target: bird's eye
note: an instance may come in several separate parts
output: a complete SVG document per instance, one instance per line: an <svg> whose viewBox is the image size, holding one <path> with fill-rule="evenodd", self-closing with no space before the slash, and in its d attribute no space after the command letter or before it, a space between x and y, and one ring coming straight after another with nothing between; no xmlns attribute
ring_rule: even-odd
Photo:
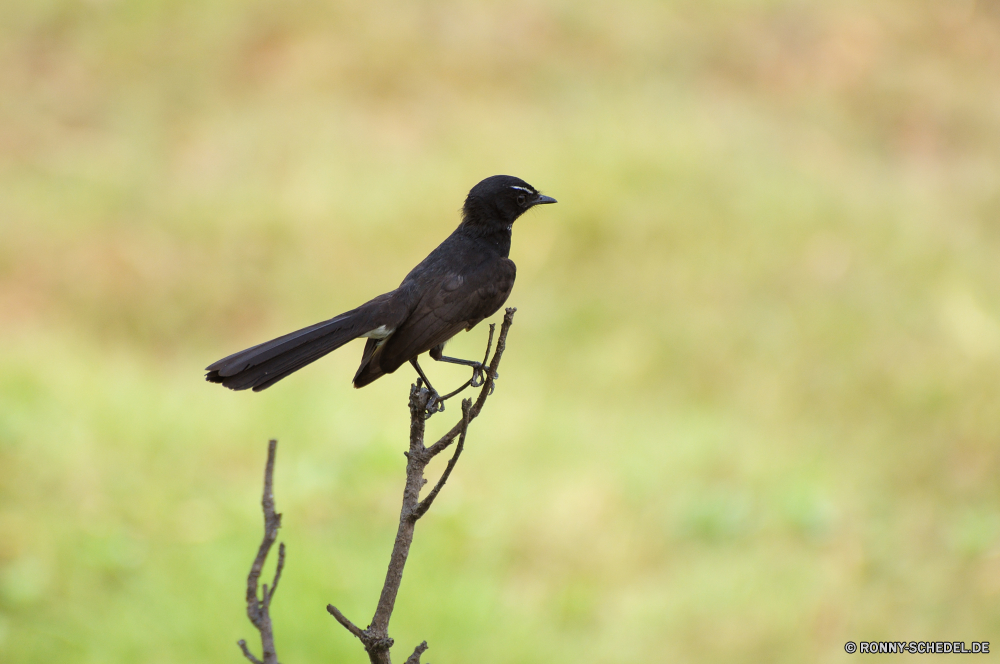
<svg viewBox="0 0 1000 664"><path fill-rule="evenodd" d="M516 200L519 205L523 206L525 203L526 199L524 195L519 195Z"/></svg>

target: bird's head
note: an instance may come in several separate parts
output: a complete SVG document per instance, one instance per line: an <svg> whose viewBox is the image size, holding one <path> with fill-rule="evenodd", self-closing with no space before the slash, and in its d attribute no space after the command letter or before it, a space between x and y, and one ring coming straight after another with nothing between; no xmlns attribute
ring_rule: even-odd
<svg viewBox="0 0 1000 664"><path fill-rule="evenodd" d="M463 207L463 218L466 223L509 226L524 212L537 205L557 202L554 198L540 194L536 189L519 178L503 175L497 175L481 180L469 193Z"/></svg>

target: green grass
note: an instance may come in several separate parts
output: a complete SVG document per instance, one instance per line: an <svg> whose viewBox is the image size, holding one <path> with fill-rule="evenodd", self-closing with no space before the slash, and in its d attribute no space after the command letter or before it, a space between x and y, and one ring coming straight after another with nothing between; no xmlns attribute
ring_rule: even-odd
<svg viewBox="0 0 1000 664"><path fill-rule="evenodd" d="M260 533L259 490L267 438L280 438L276 486L289 562L273 611L282 662L366 661L357 642L325 613L329 601L363 625L374 610L398 516L410 375L404 370L358 392L349 387L361 347L344 349L263 394L233 394L201 381L201 368L224 354L340 312L392 287L457 224L462 196L482 176L516 174L561 201L517 222L512 253L520 274L510 304L519 307L497 393L473 428L463 461L418 532L391 628L399 657L426 637L430 662L822 662L841 659L845 640L954 639L1000 641L1000 392L1000 225L1000 15L990 2L747 2L319 3L13 0L0 7L0 662L242 661L234 641L254 636L240 597ZM455 355L479 355L486 331L479 329L454 341ZM432 367L444 384L465 379L457 368Z"/></svg>

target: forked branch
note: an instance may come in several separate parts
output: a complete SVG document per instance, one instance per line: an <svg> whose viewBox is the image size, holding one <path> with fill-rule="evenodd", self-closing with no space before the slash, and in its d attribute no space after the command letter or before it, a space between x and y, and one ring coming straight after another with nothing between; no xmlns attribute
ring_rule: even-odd
<svg viewBox="0 0 1000 664"><path fill-rule="evenodd" d="M391 664L389 649L394 644L387 631L402 578L403 572L413 538L415 524L429 509L449 478L463 450L470 423L478 416L494 388L498 375L497 371L505 348L505 343L516 309L507 307L492 359L475 403L468 399L462 401L462 417L450 430L429 447L424 445L425 425L428 402L432 395L430 391L416 384L410 388L409 407L411 416L409 449L407 453L406 479L397 533L381 595L370 625L364 630L360 629L332 604L327 606L328 612L343 626L361 641L373 664ZM424 499L420 501L420 490L426 483L424 471L428 463L452 444L458 437L458 443L454 453L436 484ZM420 664L420 657L429 646L423 641L406 660L406 664ZM491 346L496 326L491 323L489 337ZM490 345L485 356L489 357Z"/></svg>
<svg viewBox="0 0 1000 664"><path fill-rule="evenodd" d="M281 523L281 514L275 512L273 489L273 475L277 440L271 439L268 446L268 455L265 470L262 504L264 516L264 536L248 576L246 593L247 615L260 634L262 645L262 660L256 658L250 651L244 639L237 642L246 658L255 664L278 664L269 609L283 570L285 558L285 547L283 543L279 544L278 562L271 586L264 584L258 598L258 586L263 567L271 548L276 540Z"/></svg>
<svg viewBox="0 0 1000 664"><path fill-rule="evenodd" d="M462 417L450 430L429 447L424 445L425 427L428 404L433 394L418 383L411 387L409 402L411 420L405 484L398 528L384 584L372 621L366 629L359 628L332 604L327 606L328 612L346 629L361 641L373 664L391 664L390 650L394 640L388 636L388 628L412 541L416 522L427 513L451 475L464 448L470 423L478 416L494 388L508 332L512 324L515 308L508 308L505 313L495 350L476 401L468 399L462 401ZM252 654L245 640L237 641L245 658L254 664L278 664L269 609L284 567L285 549L283 542L279 547L277 566L271 585L259 583L265 561L276 539L282 516L274 511L273 478L277 440L270 440L268 448L262 503L264 518L264 536L248 576L246 593L247 615L260 634L262 645L262 660ZM450 446L458 438L458 443L440 478L424 499L420 500L420 491L425 484L424 471L432 459ZM418 645L404 664L420 664L420 657L428 648L426 641ZM491 348L496 325L491 324L485 364Z"/></svg>

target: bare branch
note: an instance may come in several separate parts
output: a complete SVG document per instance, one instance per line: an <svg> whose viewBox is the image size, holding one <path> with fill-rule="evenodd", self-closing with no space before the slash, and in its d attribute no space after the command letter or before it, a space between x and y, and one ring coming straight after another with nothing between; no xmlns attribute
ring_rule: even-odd
<svg viewBox="0 0 1000 664"><path fill-rule="evenodd" d="M420 658L423 652L425 652L429 647L426 641L424 641L416 647L412 655L406 660L405 664L420 664Z"/></svg>
<svg viewBox="0 0 1000 664"><path fill-rule="evenodd" d="M361 640L372 664L391 664L389 649L394 641L388 636L388 628L414 533L415 524L429 509L450 476L463 450L470 423L478 416L496 384L499 366L516 309L507 307L494 353L476 402L463 399L461 419L431 447L424 447L426 412L431 393L418 382L410 387L409 406L411 416L409 448L407 452L406 482L404 488L398 528L383 587L372 621L367 629L361 630L331 604L326 609L341 625ZM431 459L451 445L458 437L458 443L454 453L437 484L422 502L419 497L421 488L425 485L424 470ZM428 647L423 641L407 660L405 664L419 664L421 655ZM488 360L495 328L492 324L483 365Z"/></svg>
<svg viewBox="0 0 1000 664"><path fill-rule="evenodd" d="M285 562L285 546L283 542L279 544L279 551L278 560L274 577L270 590L264 592L264 602L265 607L269 607L272 599L277 588ZM266 583L263 588L267 588Z"/></svg>
<svg viewBox="0 0 1000 664"><path fill-rule="evenodd" d="M489 332L488 341L482 364L486 365L489 359L490 350L491 350L494 337L495 327L495 323L491 323L489 327Z"/></svg>
<svg viewBox="0 0 1000 664"><path fill-rule="evenodd" d="M364 632L339 611L336 607L329 603L326 608L329 613L343 626L354 635L363 641L365 638Z"/></svg>
<svg viewBox="0 0 1000 664"><path fill-rule="evenodd" d="M470 420L478 416L488 396L492 394L496 381L499 376L497 370L506 347L506 341L507 335L512 324L516 308L510 307L505 309L505 315L501 327L501 331L497 341L496 351L490 364L490 370L479 396L471 412Z"/></svg>
<svg viewBox="0 0 1000 664"><path fill-rule="evenodd" d="M263 662L255 657L249 650L245 640L241 639L237 643L241 649L245 658L252 662L254 664L263 664Z"/></svg>
<svg viewBox="0 0 1000 664"><path fill-rule="evenodd" d="M273 489L273 475L277 442L273 438L268 444L268 454L265 470L262 504L264 516L264 536L248 576L246 593L247 613L250 620L260 633L264 660L259 660L251 654L244 639L237 642L246 658L255 664L279 664L274 644L273 630L269 611L270 603L280 579L284 564L285 548L283 542L279 547L279 557L277 567L270 591L267 584L263 584L260 598L258 598L258 588L260 576L268 554L276 539L281 523L281 515L275 512Z"/></svg>
<svg viewBox="0 0 1000 664"><path fill-rule="evenodd" d="M462 401L463 417L463 425L458 444L455 452L447 465L438 482L432 490L417 506L411 518L415 521L420 518L425 514L444 485L449 477L460 455L463 450L469 423L469 418L472 402L468 399Z"/></svg>

